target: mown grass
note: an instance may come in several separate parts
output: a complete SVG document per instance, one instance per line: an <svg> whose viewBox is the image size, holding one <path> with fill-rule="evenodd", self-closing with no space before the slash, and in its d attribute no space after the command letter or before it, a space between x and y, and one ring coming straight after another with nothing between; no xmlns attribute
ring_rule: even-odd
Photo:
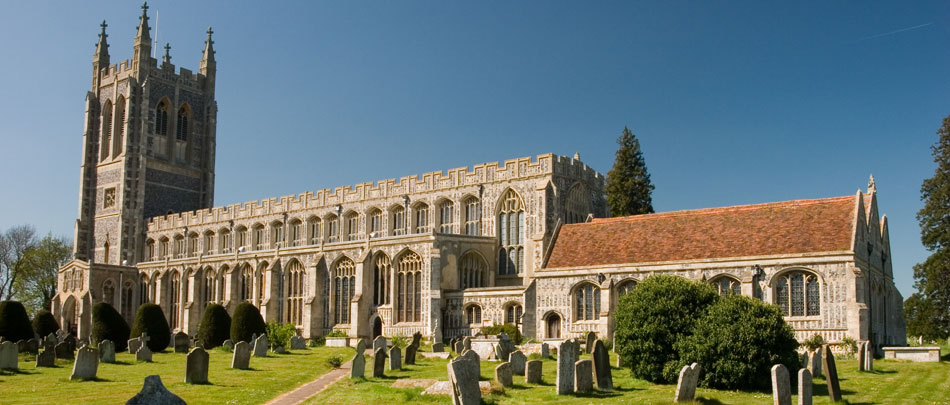
<svg viewBox="0 0 950 405"><path fill-rule="evenodd" d="M944 363L920 363L876 360L873 372L858 372L857 360L839 360L837 364L844 403L857 404L919 404L950 403L950 355L944 346ZM483 402L493 404L551 403L555 404L582 403L611 404L632 403L672 403L676 385L658 385L631 377L629 371L613 368L615 391L576 396L559 396L555 394L556 364L555 360L545 360L543 364L543 381L541 385L525 384L522 376L514 376L514 386L502 392L485 396ZM422 388L391 388L392 383L401 378L446 380L446 360L420 358L415 366L405 366L403 371L387 372L386 378L344 379L310 400L306 404L345 403L349 404L410 403L451 403L448 395L427 396L421 394ZM772 402L771 391L755 392L726 391L698 388L696 404L762 404ZM828 404L826 381L822 378L814 378L814 404ZM496 362L482 361L482 380L491 380ZM371 361L368 357L367 375L371 375ZM793 397L793 403L797 403L797 397Z"/></svg>
<svg viewBox="0 0 950 405"><path fill-rule="evenodd" d="M326 360L331 356L348 354L353 349L321 347L294 351L288 354L270 354L265 358L251 358L250 370L230 369L232 354L219 349L209 350L209 385L193 385L184 383L185 367L185 354L168 352L154 354L152 363L136 363L133 355L118 352L115 364L100 363L97 381L69 381L73 361L57 360L55 368L36 368L34 355L20 355L19 372L0 371L0 404L111 404L124 403L141 390L145 376L158 374L167 388L190 404L256 404L263 403L302 384L311 381L330 370Z"/></svg>

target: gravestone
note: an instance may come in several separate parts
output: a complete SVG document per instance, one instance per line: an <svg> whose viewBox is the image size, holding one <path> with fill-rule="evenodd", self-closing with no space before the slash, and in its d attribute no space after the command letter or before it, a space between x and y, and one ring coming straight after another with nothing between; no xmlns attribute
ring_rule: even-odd
<svg viewBox="0 0 950 405"><path fill-rule="evenodd" d="M146 344L143 344L136 353L136 361L147 362L152 362L152 352Z"/></svg>
<svg viewBox="0 0 950 405"><path fill-rule="evenodd" d="M697 363L693 363L689 366L684 366L680 373L674 398L674 402L690 402L694 400L698 377L701 371L701 366Z"/></svg>
<svg viewBox="0 0 950 405"><path fill-rule="evenodd" d="M401 370L401 351L399 347L394 345L389 351L389 360L390 358L389 367L390 370Z"/></svg>
<svg viewBox="0 0 950 405"><path fill-rule="evenodd" d="M603 341L597 340L594 345L592 356L594 381L598 389L603 390L612 390L613 388L612 375L609 360L609 353L604 344Z"/></svg>
<svg viewBox="0 0 950 405"><path fill-rule="evenodd" d="M158 404L167 405L186 405L185 401L176 395L168 391L162 383L159 375L153 375L145 378L142 390L127 402L126 405L154 405Z"/></svg>
<svg viewBox="0 0 950 405"><path fill-rule="evenodd" d="M405 356L405 364L410 365L415 365L416 355L421 344L421 333L417 332L413 334L413 339L411 344L407 346Z"/></svg>
<svg viewBox="0 0 950 405"><path fill-rule="evenodd" d="M463 347L463 351L466 350L471 350L471 342L472 338L469 336L467 336L462 339Z"/></svg>
<svg viewBox="0 0 950 405"><path fill-rule="evenodd" d="M36 367L55 367L55 350L51 350L43 349L37 356Z"/></svg>
<svg viewBox="0 0 950 405"><path fill-rule="evenodd" d="M249 368L250 354L250 345L246 342L240 341L234 345L231 368L245 370Z"/></svg>
<svg viewBox="0 0 950 405"><path fill-rule="evenodd" d="M822 376L822 361L821 350L820 347L817 351L808 351L808 358L807 367L809 371L814 377L818 377Z"/></svg>
<svg viewBox="0 0 950 405"><path fill-rule="evenodd" d="M18 370L18 348L16 344L10 341L3 341L0 345L0 369L5 369Z"/></svg>
<svg viewBox="0 0 950 405"><path fill-rule="evenodd" d="M500 333L498 336L498 342L495 347L495 354L497 359L501 361L509 361L509 354L517 349L514 344L506 333Z"/></svg>
<svg viewBox="0 0 950 405"><path fill-rule="evenodd" d="M512 365L508 362L504 362L495 367L494 373L495 380L504 387L509 387L513 386Z"/></svg>
<svg viewBox="0 0 950 405"><path fill-rule="evenodd" d="M830 399L835 402L841 401L841 396L840 383L838 378L834 356L830 349L827 345L823 345L822 350L823 371L825 374L828 394Z"/></svg>
<svg viewBox="0 0 950 405"><path fill-rule="evenodd" d="M227 347L228 349L233 351L234 347L234 343L229 339L226 339L222 344L222 346Z"/></svg>
<svg viewBox="0 0 950 405"><path fill-rule="evenodd" d="M174 334L173 338L174 350L175 353L188 353L190 346L190 341L189 336L185 333L180 331Z"/></svg>
<svg viewBox="0 0 950 405"><path fill-rule="evenodd" d="M593 386L592 376L593 370L592 365L592 361L588 359L576 361L574 365L574 392L581 393L587 393L591 391Z"/></svg>
<svg viewBox="0 0 950 405"><path fill-rule="evenodd" d="M781 364L776 364L771 369L771 377L773 400L774 405L791 405L791 392L789 372L785 366Z"/></svg>
<svg viewBox="0 0 950 405"><path fill-rule="evenodd" d="M542 343L540 349L540 354L542 358L550 358L550 346L546 343Z"/></svg>
<svg viewBox="0 0 950 405"><path fill-rule="evenodd" d="M432 352L437 353L445 352L444 351L444 344L442 343L433 343L432 348Z"/></svg>
<svg viewBox="0 0 950 405"><path fill-rule="evenodd" d="M209 354L202 347L196 347L187 354L186 361L185 382L192 384L204 384L208 383L209 360Z"/></svg>
<svg viewBox="0 0 950 405"><path fill-rule="evenodd" d="M134 355L138 350L141 347L142 343L141 338L138 337L127 340L127 345L129 353Z"/></svg>
<svg viewBox="0 0 950 405"><path fill-rule="evenodd" d="M28 352L34 354L38 354L38 353L40 349L43 345L43 341L39 338L35 338L33 339L28 340L27 347Z"/></svg>
<svg viewBox="0 0 950 405"><path fill-rule="evenodd" d="M70 359L74 358L74 352L71 348L70 344L66 342L63 342L56 345L55 348L56 357L62 359Z"/></svg>
<svg viewBox="0 0 950 405"><path fill-rule="evenodd" d="M858 365L859 371L866 371L865 367L866 365L865 357L867 353L866 347L868 342L861 342L858 346L857 355Z"/></svg>
<svg viewBox="0 0 950 405"><path fill-rule="evenodd" d="M374 350L374 357L373 378L379 378L384 377L384 372L386 361L386 357L385 350L381 347Z"/></svg>
<svg viewBox="0 0 950 405"><path fill-rule="evenodd" d="M82 380L95 379L99 363L99 352L97 349L87 346L86 346L79 349L76 355L70 380Z"/></svg>
<svg viewBox="0 0 950 405"><path fill-rule="evenodd" d="M98 343L98 348L100 356L100 361L104 363L115 363L115 344L110 340L106 339Z"/></svg>
<svg viewBox="0 0 950 405"><path fill-rule="evenodd" d="M388 350L387 339L383 336L378 336L375 340L374 338L372 349L374 353L375 353L377 349L382 348L385 350Z"/></svg>
<svg viewBox="0 0 950 405"><path fill-rule="evenodd" d="M301 350L306 349L306 341L303 337L299 336L293 336L290 341L290 346L291 350Z"/></svg>
<svg viewBox="0 0 950 405"><path fill-rule="evenodd" d="M477 352L472 350L468 350L463 353L461 357L466 357L473 361L477 367L478 375L481 376L481 359Z"/></svg>
<svg viewBox="0 0 950 405"><path fill-rule="evenodd" d="M77 347L77 343L78 343L75 337L71 335L66 335L61 339L61 343L66 343L68 346L69 344L70 352L74 352L75 351Z"/></svg>
<svg viewBox="0 0 950 405"><path fill-rule="evenodd" d="M874 354L870 343L865 341L864 348L864 370L869 372L874 370L873 369Z"/></svg>
<svg viewBox="0 0 950 405"><path fill-rule="evenodd" d="M595 343L597 339L596 335L593 331L589 331L586 336L585 353L589 354L593 352L594 346Z"/></svg>
<svg viewBox="0 0 950 405"><path fill-rule="evenodd" d="M798 405L812 405L812 374L805 368L799 370L798 375Z"/></svg>
<svg viewBox="0 0 950 405"><path fill-rule="evenodd" d="M268 343L267 336L263 334L257 338L254 342L254 347L253 353L254 357L267 357Z"/></svg>
<svg viewBox="0 0 950 405"><path fill-rule="evenodd" d="M527 360L525 355L520 351L515 351L509 355L509 362L511 363L513 374L518 375L525 375L525 363Z"/></svg>
<svg viewBox="0 0 950 405"><path fill-rule="evenodd" d="M58 339L55 334L56 333L51 333L45 337L44 340L44 345L50 345L54 347L55 347L55 345L59 343Z"/></svg>
<svg viewBox="0 0 950 405"><path fill-rule="evenodd" d="M365 372L365 359L364 352L366 348L365 345L365 341L360 338L355 348L356 353L352 360L351 371L350 378L354 378L363 377Z"/></svg>
<svg viewBox="0 0 950 405"><path fill-rule="evenodd" d="M481 405L481 392L479 387L480 367L474 359L464 355L450 361L447 365L447 372L450 383L452 387L452 401L453 405ZM465 353L476 353L470 350Z"/></svg>
<svg viewBox="0 0 950 405"><path fill-rule="evenodd" d="M558 395L566 395L572 393L574 389L574 380L575 364L578 359L578 348L576 344L573 340L567 340L560 345L558 350L557 365L557 374L556 391Z"/></svg>
<svg viewBox="0 0 950 405"><path fill-rule="evenodd" d="M287 350L282 346L276 346L273 350L274 353L281 354L287 354Z"/></svg>
<svg viewBox="0 0 950 405"><path fill-rule="evenodd" d="M461 354L464 350L464 343L461 341L456 341L453 346L453 349L456 353Z"/></svg>
<svg viewBox="0 0 950 405"><path fill-rule="evenodd" d="M542 370L543 362L540 360L531 360L526 362L525 379L525 383L536 384L540 384L542 381Z"/></svg>
<svg viewBox="0 0 950 405"><path fill-rule="evenodd" d="M25 339L21 339L16 342L18 353L26 353L27 351L27 342L29 342Z"/></svg>

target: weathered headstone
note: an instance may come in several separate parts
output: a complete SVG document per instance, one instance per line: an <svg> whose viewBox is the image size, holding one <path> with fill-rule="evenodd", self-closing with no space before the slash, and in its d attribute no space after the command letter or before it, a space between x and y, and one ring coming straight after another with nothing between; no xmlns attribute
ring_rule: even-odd
<svg viewBox="0 0 950 405"><path fill-rule="evenodd" d="M253 353L254 357L267 357L268 344L267 335L263 334L257 338L254 342Z"/></svg>
<svg viewBox="0 0 950 405"><path fill-rule="evenodd" d="M874 352L872 346L869 342L865 342L864 347L864 371L869 371L867 372L873 371Z"/></svg>
<svg viewBox="0 0 950 405"><path fill-rule="evenodd" d="M578 349L574 340L567 340L560 345L558 350L557 365L557 374L556 391L558 395L566 395L574 392L574 380L575 364L578 359Z"/></svg>
<svg viewBox="0 0 950 405"><path fill-rule="evenodd" d="M185 382L193 384L204 384L208 383L209 360L209 354L202 347L196 347L187 354L186 361Z"/></svg>
<svg viewBox="0 0 950 405"><path fill-rule="evenodd" d="M510 353L517 349L514 344L506 333L500 333L498 336L498 341L495 352L497 359L503 361L509 361Z"/></svg>
<svg viewBox="0 0 950 405"><path fill-rule="evenodd" d="M16 342L18 353L26 353L27 351L27 342L29 342L25 339L21 339Z"/></svg>
<svg viewBox="0 0 950 405"><path fill-rule="evenodd" d="M144 384L142 390L127 402L126 405L154 405L158 404L167 405L186 405L185 401L176 395L168 391L162 383L159 375L153 375L145 378Z"/></svg>
<svg viewBox="0 0 950 405"><path fill-rule="evenodd" d="M405 364L410 365L415 365L415 359L418 347L411 344L406 347L405 356Z"/></svg>
<svg viewBox="0 0 950 405"><path fill-rule="evenodd" d="M432 352L437 353L444 352L444 344L442 343L433 343L432 348Z"/></svg>
<svg viewBox="0 0 950 405"><path fill-rule="evenodd" d="M306 349L306 341L303 337L299 336L293 336L290 340L290 346L291 350L301 350Z"/></svg>
<svg viewBox="0 0 950 405"><path fill-rule="evenodd" d="M525 373L525 382L532 384L540 384L542 381L543 362L540 360L531 360L526 362Z"/></svg>
<svg viewBox="0 0 950 405"><path fill-rule="evenodd" d="M142 344L136 353L136 361L145 362L152 362L152 352L147 344Z"/></svg>
<svg viewBox="0 0 950 405"><path fill-rule="evenodd" d="M592 354L593 368L593 377L597 388L601 390L613 390L612 374L609 362L609 353L604 344L603 341L597 340L594 345Z"/></svg>
<svg viewBox="0 0 950 405"><path fill-rule="evenodd" d="M693 363L689 366L684 366L680 373L674 398L674 402L690 402L694 400L696 387L701 370L701 366L697 363Z"/></svg>
<svg viewBox="0 0 950 405"><path fill-rule="evenodd" d="M810 371L804 368L799 370L798 375L798 405L812 405L812 375Z"/></svg>
<svg viewBox="0 0 950 405"><path fill-rule="evenodd" d="M509 356L509 361L512 366L513 373L517 375L525 375L525 364L527 360L525 355L519 350L512 352Z"/></svg>
<svg viewBox="0 0 950 405"><path fill-rule="evenodd" d="M62 359L70 359L74 358L74 350L72 349L70 344L66 342L62 342L55 346L56 357Z"/></svg>
<svg viewBox="0 0 950 405"><path fill-rule="evenodd" d="M814 377L818 377L822 376L822 363L821 348L815 351L809 351L808 356L807 367L809 371Z"/></svg>
<svg viewBox="0 0 950 405"><path fill-rule="evenodd" d="M376 349L383 348L384 350L388 350L388 344L387 339L383 336L379 336L373 340L373 344L372 349L375 354Z"/></svg>
<svg viewBox="0 0 950 405"><path fill-rule="evenodd" d="M401 350L399 347L394 345L389 350L389 370L401 370L401 358L402 360Z"/></svg>
<svg viewBox="0 0 950 405"><path fill-rule="evenodd" d="M276 346L275 348L274 346L273 352L277 354L286 354L288 353L286 349L282 346Z"/></svg>
<svg viewBox="0 0 950 405"><path fill-rule="evenodd" d="M55 367L55 350L48 350L44 349L38 353L36 361L36 367Z"/></svg>
<svg viewBox="0 0 950 405"><path fill-rule="evenodd" d="M84 346L78 350L73 366L72 374L70 376L70 380L86 380L95 378L99 363L99 351L96 349L89 346Z"/></svg>
<svg viewBox="0 0 950 405"><path fill-rule="evenodd" d="M447 370L449 381L452 387L452 401L453 405L481 405L481 393L479 385L480 370L476 360L473 360L469 357L464 355L450 361L447 365ZM470 350L465 353L476 353Z"/></svg>
<svg viewBox="0 0 950 405"><path fill-rule="evenodd" d="M43 345L43 341L39 338L36 338L28 340L27 349L29 353L38 354L38 353L40 349Z"/></svg>
<svg viewBox="0 0 950 405"><path fill-rule="evenodd" d="M244 370L249 368L249 364L251 355L250 350L251 352L250 345L246 342L240 341L234 345L232 357L232 363L231 368Z"/></svg>
<svg viewBox="0 0 950 405"><path fill-rule="evenodd" d="M10 341L3 341L0 345L0 369L10 369L14 370L18 369L18 349L17 344Z"/></svg>
<svg viewBox="0 0 950 405"><path fill-rule="evenodd" d="M234 343L229 339L226 339L222 344L222 346L226 347L231 350L233 351L234 347Z"/></svg>
<svg viewBox="0 0 950 405"><path fill-rule="evenodd" d="M180 331L173 335L174 353L188 353L190 346L190 340L189 336L185 333Z"/></svg>
<svg viewBox="0 0 950 405"><path fill-rule="evenodd" d="M127 346L129 353L134 355L142 345L141 339L138 337L130 339L127 342Z"/></svg>
<svg viewBox="0 0 950 405"><path fill-rule="evenodd" d="M774 405L791 405L791 392L789 372L785 366L781 364L776 364L771 369L771 379L773 399Z"/></svg>
<svg viewBox="0 0 950 405"><path fill-rule="evenodd" d="M59 343L58 339L55 334L56 333L51 333L45 337L44 340L44 345L50 345L54 347L55 347L55 345Z"/></svg>
<svg viewBox="0 0 950 405"><path fill-rule="evenodd" d="M462 339L463 347L463 351L466 350L471 350L471 342L472 338L469 336L467 336Z"/></svg>
<svg viewBox="0 0 950 405"><path fill-rule="evenodd" d="M588 359L583 360L578 360L574 366L574 391L578 393L587 393L591 391L593 386L592 365L592 361Z"/></svg>
<svg viewBox="0 0 950 405"><path fill-rule="evenodd" d="M511 387L513 384L512 365L508 362L504 362L495 367L494 373L495 380L504 387Z"/></svg>
<svg viewBox="0 0 950 405"><path fill-rule="evenodd" d="M110 339L106 339L98 343L98 348L100 356L100 360L104 363L115 363L115 345Z"/></svg>
<svg viewBox="0 0 950 405"><path fill-rule="evenodd" d="M386 361L386 355L385 350L381 347L374 350L374 358L373 377L376 378L384 377L384 373Z"/></svg>
<svg viewBox="0 0 950 405"><path fill-rule="evenodd" d="M361 338L356 345L356 353L352 360L351 365L351 371L350 378L364 377L365 369L365 359L364 352L366 348L365 343Z"/></svg>
<svg viewBox="0 0 950 405"><path fill-rule="evenodd" d="M540 350L540 354L542 358L550 358L550 348L548 344L546 343L541 343Z"/></svg>
<svg viewBox="0 0 950 405"><path fill-rule="evenodd" d="M466 350L461 357L466 357L473 361L477 368L478 374L481 375L481 359L477 352L473 350Z"/></svg>
<svg viewBox="0 0 950 405"><path fill-rule="evenodd" d="M597 338L595 332L591 331L589 331L586 336L585 353L592 353L594 348L594 345L597 340Z"/></svg>
<svg viewBox="0 0 950 405"><path fill-rule="evenodd" d="M858 346L857 354L858 366L859 371L866 371L865 367L866 365L865 357L867 352L866 347L868 342L861 342Z"/></svg>
<svg viewBox="0 0 950 405"><path fill-rule="evenodd" d="M824 371L829 398L834 402L841 401L842 397L841 396L840 383L838 378L834 356L830 349L826 344L822 348L823 373Z"/></svg>
<svg viewBox="0 0 950 405"><path fill-rule="evenodd" d="M456 341L453 346L453 350L457 353L461 354L464 350L464 343L461 341Z"/></svg>

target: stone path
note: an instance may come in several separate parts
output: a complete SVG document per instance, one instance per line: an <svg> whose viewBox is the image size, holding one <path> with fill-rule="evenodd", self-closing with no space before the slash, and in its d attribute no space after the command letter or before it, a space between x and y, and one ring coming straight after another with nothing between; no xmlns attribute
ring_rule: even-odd
<svg viewBox="0 0 950 405"><path fill-rule="evenodd" d="M339 368L332 370L316 379L278 397L266 403L268 405L294 405L299 404L321 392L340 379L349 374L351 366L351 362L347 362Z"/></svg>

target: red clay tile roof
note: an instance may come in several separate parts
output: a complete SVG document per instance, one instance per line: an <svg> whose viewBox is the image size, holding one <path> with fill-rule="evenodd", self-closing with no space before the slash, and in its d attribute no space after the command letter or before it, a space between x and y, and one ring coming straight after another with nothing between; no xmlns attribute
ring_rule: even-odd
<svg viewBox="0 0 950 405"><path fill-rule="evenodd" d="M545 268L559 268L688 260L851 250L856 202L855 196L790 201L750 205L669 212L616 218L596 219L592 222L566 225L562 225Z"/></svg>

